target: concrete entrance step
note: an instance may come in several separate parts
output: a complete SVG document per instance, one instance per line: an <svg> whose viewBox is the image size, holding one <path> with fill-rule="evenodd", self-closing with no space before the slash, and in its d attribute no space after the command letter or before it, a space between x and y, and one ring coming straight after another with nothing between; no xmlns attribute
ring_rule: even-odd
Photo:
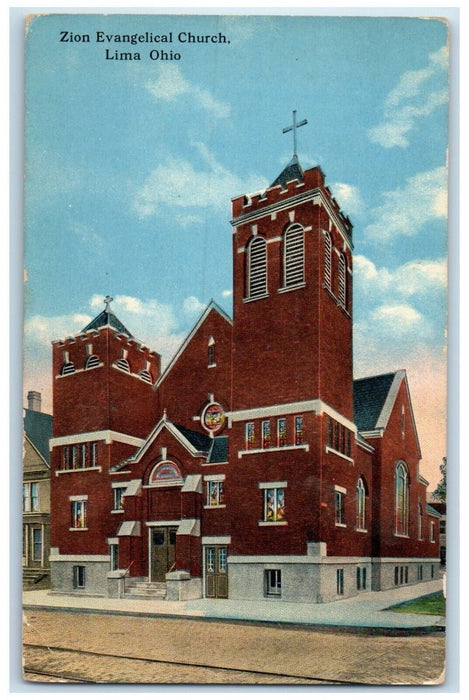
<svg viewBox="0 0 469 700"><path fill-rule="evenodd" d="M161 600L166 598L166 584L163 582L144 582L140 581L138 582L130 582L126 584L124 595L125 598L138 599L157 599Z"/></svg>

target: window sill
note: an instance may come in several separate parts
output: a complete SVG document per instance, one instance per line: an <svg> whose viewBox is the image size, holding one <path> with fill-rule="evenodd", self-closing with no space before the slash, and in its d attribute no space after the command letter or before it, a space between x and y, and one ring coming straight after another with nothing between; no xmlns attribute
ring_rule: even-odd
<svg viewBox="0 0 469 700"><path fill-rule="evenodd" d="M213 364L208 364L207 367L210 368L215 368L217 366L216 363L211 363Z"/></svg>
<svg viewBox="0 0 469 700"><path fill-rule="evenodd" d="M344 523L340 523L336 522L335 525L336 527L345 528L348 526Z"/></svg>
<svg viewBox="0 0 469 700"><path fill-rule="evenodd" d="M410 536L407 534L400 533L394 532L394 536L397 537L402 538L409 539Z"/></svg>
<svg viewBox="0 0 469 700"><path fill-rule="evenodd" d="M71 527L70 529L69 527L69 531L78 532L84 531L88 531L88 529L87 527L79 528L75 528Z"/></svg>
<svg viewBox="0 0 469 700"><path fill-rule="evenodd" d="M365 528L355 528L355 531L361 533L366 533L369 531Z"/></svg>
<svg viewBox="0 0 469 700"><path fill-rule="evenodd" d="M293 285L293 284L288 286L279 288L277 291L279 293L285 293L291 291L293 291L304 288L306 287L306 283L304 281L299 283Z"/></svg>
<svg viewBox="0 0 469 700"><path fill-rule="evenodd" d="M255 302L255 301L267 298L269 297L269 293L265 293L254 296L243 298L243 303Z"/></svg>
<svg viewBox="0 0 469 700"><path fill-rule="evenodd" d="M339 451L333 448L328 445L325 446L325 451L326 453L330 453L342 458L349 462L353 465L354 464L354 460L350 457Z"/></svg>
<svg viewBox="0 0 469 700"><path fill-rule="evenodd" d="M287 526L289 522L285 521L259 521L258 524L260 526Z"/></svg>
<svg viewBox="0 0 469 700"><path fill-rule="evenodd" d="M92 466L94 467L90 467L71 469L66 469L56 470L55 475L57 476L61 474L71 473L95 471L101 472L102 469L101 466Z"/></svg>
<svg viewBox="0 0 469 700"><path fill-rule="evenodd" d="M219 504L215 505L204 505L204 509L221 509L226 508L226 504Z"/></svg>
<svg viewBox="0 0 469 700"><path fill-rule="evenodd" d="M124 509L114 509L116 510L111 510L111 514L122 514L124 513Z"/></svg>
<svg viewBox="0 0 469 700"><path fill-rule="evenodd" d="M309 453L309 443L303 443L299 445L289 445L281 447L260 448L238 451L238 457L240 458L245 455L252 454L270 453L275 452L293 450L304 450Z"/></svg>

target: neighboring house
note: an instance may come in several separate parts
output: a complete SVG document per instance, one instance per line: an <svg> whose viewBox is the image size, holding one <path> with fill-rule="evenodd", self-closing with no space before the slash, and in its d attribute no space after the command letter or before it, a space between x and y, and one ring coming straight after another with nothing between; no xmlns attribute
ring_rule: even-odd
<svg viewBox="0 0 469 700"><path fill-rule="evenodd" d="M49 441L52 436L52 416L41 412L41 394L31 390L28 394L28 408L24 410L23 489L23 585L28 586L35 585L50 586L49 552L50 548L50 486Z"/></svg>
<svg viewBox="0 0 469 700"><path fill-rule="evenodd" d="M445 502L430 500L426 506L439 514L439 524L440 558L440 562L441 568L446 568L446 504Z"/></svg>
<svg viewBox="0 0 469 700"><path fill-rule="evenodd" d="M172 600L197 597L321 602L414 583L439 576L438 514L426 507L426 481L418 470L421 454L405 370L353 381L352 323L353 249L351 223L330 193L319 166L303 171L296 156L266 191L236 197L232 203L233 251L233 320L212 301L164 371L160 373L160 357L132 335L112 313L108 297L104 311L79 333L53 342L54 435L51 441L52 494L51 571L53 591L113 596L127 595L129 584L149 584L148 590Z"/></svg>

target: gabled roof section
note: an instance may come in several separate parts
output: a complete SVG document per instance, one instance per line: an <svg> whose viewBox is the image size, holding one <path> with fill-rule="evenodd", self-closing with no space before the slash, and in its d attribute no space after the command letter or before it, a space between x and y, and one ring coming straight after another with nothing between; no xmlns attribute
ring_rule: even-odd
<svg viewBox="0 0 469 700"><path fill-rule="evenodd" d="M231 325L234 324L232 320L220 306L215 302L212 299L205 310L201 315L171 360L157 380L154 385L154 389L158 388L166 377L170 372L193 338L199 329L204 323L211 311L215 311L219 314Z"/></svg>
<svg viewBox="0 0 469 700"><path fill-rule="evenodd" d="M110 471L114 472L122 470L125 466L137 463L147 451L160 434L165 427L185 449L194 457L204 457L206 458L210 449L212 440L209 436L186 428L168 421L165 413L158 423L148 436L145 441L132 456L120 462L112 467Z"/></svg>
<svg viewBox="0 0 469 700"><path fill-rule="evenodd" d="M300 165L296 154L295 154L287 165L280 174L269 187L274 187L280 184L284 189L287 183L294 180L298 180L299 182L303 182L304 178L304 174L303 170Z"/></svg>
<svg viewBox="0 0 469 700"><path fill-rule="evenodd" d="M385 403L395 376L395 372L356 380L353 383L354 413L354 421L357 427L360 432L373 430L386 426L379 425L379 420Z"/></svg>
<svg viewBox="0 0 469 700"><path fill-rule="evenodd" d="M52 425L53 419L51 415L28 409L24 409L24 431L28 439L38 452L48 466L50 458L49 441L52 436Z"/></svg>
<svg viewBox="0 0 469 700"><path fill-rule="evenodd" d="M81 332L85 333L90 330L97 330L105 327L109 327L132 338L133 336L114 314L109 310L105 309L88 324Z"/></svg>
<svg viewBox="0 0 469 700"><path fill-rule="evenodd" d="M410 416L419 454L421 453L407 378L405 370L399 370L395 372L356 380L353 382L354 398L354 420L359 431L365 434L371 431L385 431L402 382L404 382L410 411Z"/></svg>

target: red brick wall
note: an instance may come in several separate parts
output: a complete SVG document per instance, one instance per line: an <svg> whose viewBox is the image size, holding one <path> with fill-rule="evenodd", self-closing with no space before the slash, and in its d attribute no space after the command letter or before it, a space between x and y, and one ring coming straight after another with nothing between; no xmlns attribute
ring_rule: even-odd
<svg viewBox="0 0 469 700"><path fill-rule="evenodd" d="M438 529L438 522L435 518L435 543L429 542L429 527L430 519L425 513L426 501L425 485L420 482L418 477L420 456L415 433L411 421L411 411L404 382L402 382L383 438L370 440L377 448L374 472L375 476L373 486L376 497L374 504L374 517L377 531L374 543L374 555L385 557L412 557L439 556ZM395 535L395 465L401 459L407 466L410 478L409 497L409 526L408 537ZM423 540L418 540L418 507L419 497L423 511L422 532ZM402 405L405 409L405 436L402 438L401 417Z"/></svg>
<svg viewBox="0 0 469 700"><path fill-rule="evenodd" d="M159 418L167 408L168 419L175 423L179 423L191 429L202 431L200 424L192 420L193 416L198 416L208 401L208 394L213 394L215 399L226 410L230 409L231 375L231 340L232 324L216 310L212 309L189 343L182 355L163 379L158 389ZM208 344L211 337L215 340L215 367L208 367Z"/></svg>

